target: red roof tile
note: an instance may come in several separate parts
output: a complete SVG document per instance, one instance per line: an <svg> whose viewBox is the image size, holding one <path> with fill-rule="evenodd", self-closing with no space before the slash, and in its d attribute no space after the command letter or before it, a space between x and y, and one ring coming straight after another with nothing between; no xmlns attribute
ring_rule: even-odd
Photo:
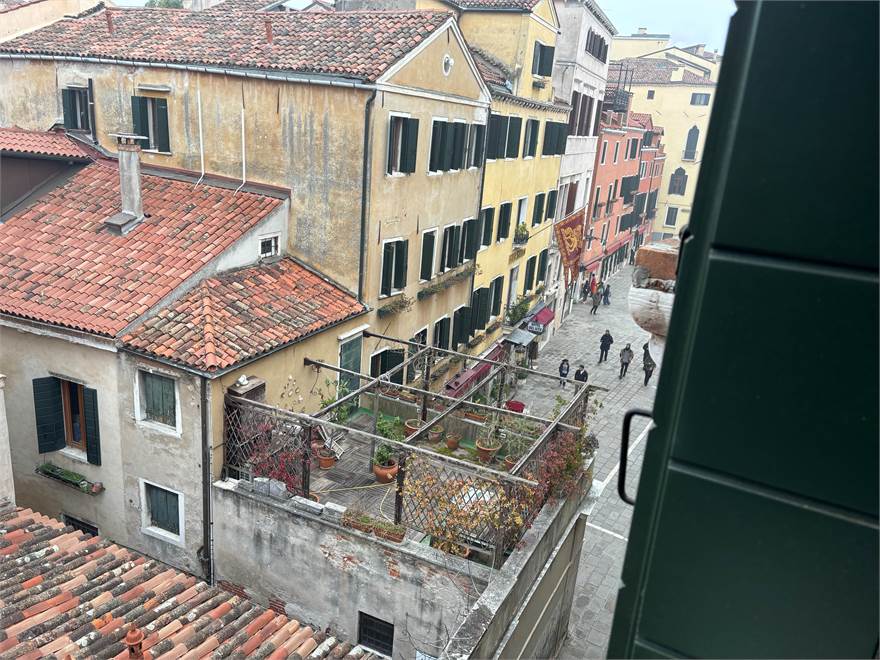
<svg viewBox="0 0 880 660"><path fill-rule="evenodd" d="M715 84L711 79L698 76L686 69L682 73L682 81L672 81L672 75L675 70L684 67L669 60L649 57L640 57L638 58L628 58L611 62L609 69L609 82L613 76L612 71L620 67L632 72L631 83L636 84L680 84L714 86Z"/></svg>
<svg viewBox="0 0 880 660"><path fill-rule="evenodd" d="M229 367L239 362L298 340L327 326L363 312L366 308L353 296L288 257L276 262L243 269L205 280L189 293L124 337L123 341L133 348L162 358L210 372Z"/></svg>
<svg viewBox="0 0 880 660"><path fill-rule="evenodd" d="M79 18L61 20L49 26L0 44L0 52L96 57L139 61L264 69L327 74L374 80L399 59L428 37L451 17L451 13L434 11L307 12L237 12L232 21L228 11L194 11L132 8L122 9L115 8ZM272 43L268 43L266 21L272 21ZM112 34L108 27L107 12L111 15Z"/></svg>
<svg viewBox="0 0 880 660"><path fill-rule="evenodd" d="M650 114L630 111L628 124L631 126L636 126L643 129L650 130L653 126L652 118Z"/></svg>
<svg viewBox="0 0 880 660"><path fill-rule="evenodd" d="M102 162L86 166L61 185L0 225L0 312L113 337L224 250L282 203L278 198L204 185L194 189L192 183L143 174L142 191L145 218L125 236L113 234L102 222L120 210L119 177L115 163Z"/></svg>
<svg viewBox="0 0 880 660"><path fill-rule="evenodd" d="M11 567L0 574L0 653L4 658L79 657L128 658L124 635L133 628L143 633L143 658L147 660L161 656L195 658L226 657L306 657L319 647L324 658L332 652L340 658L353 647L348 643L337 643L337 637L259 606L242 596L207 584L97 536L92 537L43 515L0 502L0 554L4 565ZM358 647L357 657L372 657L364 648Z"/></svg>
<svg viewBox="0 0 880 660"><path fill-rule="evenodd" d="M447 0L453 5L465 9L518 9L524 11L530 11L537 5L540 0Z"/></svg>
<svg viewBox="0 0 880 660"><path fill-rule="evenodd" d="M509 86L510 73L506 69L503 64L481 49L471 46L470 50L479 71L485 82L489 85L500 86L510 91Z"/></svg>
<svg viewBox="0 0 880 660"><path fill-rule="evenodd" d="M0 153L10 153L31 154L85 160L89 159L87 153L72 140L63 133L47 131L32 131L15 127L11 128L0 128Z"/></svg>

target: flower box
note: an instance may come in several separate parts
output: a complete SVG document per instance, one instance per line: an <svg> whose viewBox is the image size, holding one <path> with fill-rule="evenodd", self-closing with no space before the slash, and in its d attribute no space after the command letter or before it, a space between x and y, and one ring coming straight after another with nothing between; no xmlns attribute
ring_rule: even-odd
<svg viewBox="0 0 880 660"><path fill-rule="evenodd" d="M92 495L96 495L104 491L104 485L100 482L90 482L81 474L62 468L51 463L44 463L36 468L36 473L64 484L81 492Z"/></svg>

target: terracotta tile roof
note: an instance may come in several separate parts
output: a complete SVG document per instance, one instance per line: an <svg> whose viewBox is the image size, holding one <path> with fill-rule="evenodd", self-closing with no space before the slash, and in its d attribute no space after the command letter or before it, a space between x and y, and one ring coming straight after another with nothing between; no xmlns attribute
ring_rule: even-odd
<svg viewBox="0 0 880 660"><path fill-rule="evenodd" d="M161 657L194 659L215 657L306 658L319 648L323 658L332 651L339 659L352 649L352 645L272 610L266 610L246 598L215 587L99 537L92 537L41 514L0 502L0 656L5 658L78 657L128 658L125 635L132 629L144 634L142 646L144 660ZM356 656L370 656L358 646Z"/></svg>
<svg viewBox="0 0 880 660"><path fill-rule="evenodd" d="M288 257L273 263L267 263L210 278L123 338L125 343L135 349L207 372L219 370L295 341L339 321L349 318L367 309L354 297Z"/></svg>
<svg viewBox="0 0 880 660"><path fill-rule="evenodd" d="M0 312L113 337L282 204L280 199L268 196L204 185L194 189L192 183L143 174L142 195L146 217L124 237L110 232L102 222L120 210L119 177L115 163L88 164L64 183L0 224Z"/></svg>
<svg viewBox="0 0 880 660"><path fill-rule="evenodd" d="M648 113L643 113L630 111L629 116L628 125L650 130L653 128L652 116Z"/></svg>
<svg viewBox="0 0 880 660"><path fill-rule="evenodd" d="M107 58L138 61L263 69L346 76L366 80L375 80L395 62L427 38L451 17L451 13L439 11L300 12L237 13L234 20L230 20L228 11L203 11L131 8L115 8L80 18L61 20L49 26L0 44L0 52ZM267 41L266 20L272 21L272 44ZM111 16L112 34L108 28L107 13Z"/></svg>
<svg viewBox="0 0 880 660"><path fill-rule="evenodd" d="M612 62L609 69L615 69L619 66L632 71L632 84L685 84L715 86L714 82L707 78L700 77L687 70L682 71L682 81L672 81L672 75L675 70L683 67L669 60L649 57L642 57L638 58L628 58ZM609 70L609 81L613 75Z"/></svg>
<svg viewBox="0 0 880 660"><path fill-rule="evenodd" d="M485 82L490 86L497 86L506 89L510 92L509 84L510 74L503 64L481 49L471 46L470 50L479 71Z"/></svg>
<svg viewBox="0 0 880 660"><path fill-rule="evenodd" d="M29 154L67 158L82 160L88 160L88 154L72 140L63 133L48 131L32 131L13 127L11 128L0 128L0 153L12 153Z"/></svg>
<svg viewBox="0 0 880 660"><path fill-rule="evenodd" d="M516 9L524 11L530 11L537 5L540 0L448 0L449 3L463 9Z"/></svg>

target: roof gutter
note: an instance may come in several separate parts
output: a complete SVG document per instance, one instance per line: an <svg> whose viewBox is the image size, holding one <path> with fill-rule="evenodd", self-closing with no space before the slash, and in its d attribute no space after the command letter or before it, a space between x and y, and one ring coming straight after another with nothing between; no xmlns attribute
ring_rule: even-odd
<svg viewBox="0 0 880 660"><path fill-rule="evenodd" d="M370 134L372 111L376 95L375 87L365 104L364 121L361 205L359 263L357 299L363 304L364 291L366 247L367 211L369 199L369 188L371 180L370 171L372 144L370 140Z"/></svg>
<svg viewBox="0 0 880 660"><path fill-rule="evenodd" d="M90 63L168 69L255 79L358 89L375 89L375 85L354 79L330 77L319 77L289 72L272 73L236 68L214 67L202 65L166 63L98 57L2 52L0 59L19 59L45 61L65 61L81 63Z"/></svg>

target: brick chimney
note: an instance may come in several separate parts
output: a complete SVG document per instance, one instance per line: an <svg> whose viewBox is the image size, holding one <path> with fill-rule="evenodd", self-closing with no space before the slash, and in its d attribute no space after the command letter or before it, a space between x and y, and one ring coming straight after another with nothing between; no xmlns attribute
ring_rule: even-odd
<svg viewBox="0 0 880 660"><path fill-rule="evenodd" d="M116 233L124 235L133 229L144 217L141 194L140 141L146 137L129 134L110 134L117 139L118 153L118 165L120 180L120 195L121 211L104 222Z"/></svg>

